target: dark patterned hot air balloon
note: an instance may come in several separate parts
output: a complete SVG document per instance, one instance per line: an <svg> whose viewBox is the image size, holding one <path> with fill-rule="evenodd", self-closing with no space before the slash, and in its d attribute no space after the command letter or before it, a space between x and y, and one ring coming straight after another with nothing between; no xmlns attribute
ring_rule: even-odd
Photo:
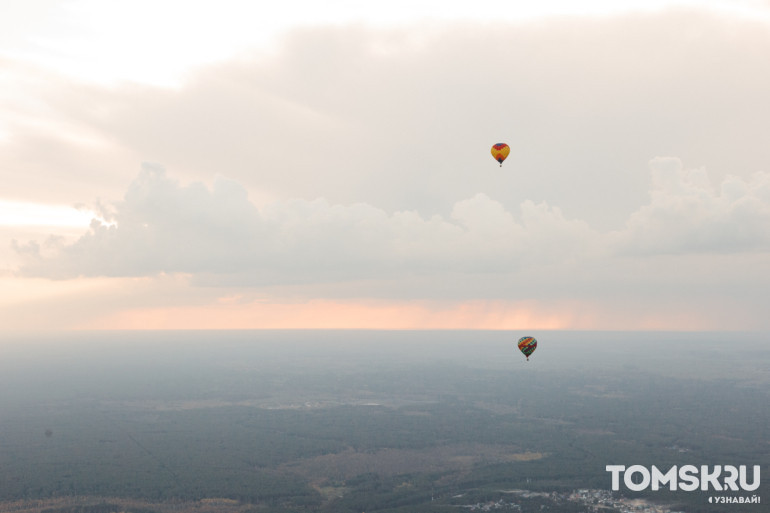
<svg viewBox="0 0 770 513"><path fill-rule="evenodd" d="M529 357L535 350L537 346L537 340L533 337L522 337L518 343L518 347L522 353L526 356L528 361Z"/></svg>

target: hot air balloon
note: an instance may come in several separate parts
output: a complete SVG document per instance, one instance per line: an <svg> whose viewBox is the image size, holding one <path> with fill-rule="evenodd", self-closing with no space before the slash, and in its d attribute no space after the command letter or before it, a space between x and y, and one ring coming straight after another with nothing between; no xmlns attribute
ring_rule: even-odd
<svg viewBox="0 0 770 513"><path fill-rule="evenodd" d="M529 357L535 350L537 346L537 340L533 337L521 337L518 343L518 347L522 353L526 356L528 361Z"/></svg>
<svg viewBox="0 0 770 513"><path fill-rule="evenodd" d="M491 151L493 158L499 162L501 167L504 160L506 159L510 152L510 148L507 144L503 143L498 143L492 146Z"/></svg>

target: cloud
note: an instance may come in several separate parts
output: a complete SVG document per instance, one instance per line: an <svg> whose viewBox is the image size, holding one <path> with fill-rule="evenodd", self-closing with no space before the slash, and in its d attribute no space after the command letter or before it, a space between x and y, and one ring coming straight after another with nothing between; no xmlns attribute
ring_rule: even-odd
<svg viewBox="0 0 770 513"><path fill-rule="evenodd" d="M522 300L539 301L545 311L554 304L583 305L596 316L625 307L624 319L646 317L653 326L658 315L688 310L693 318L766 320L768 195L770 91L770 33L765 22L682 9L640 15L542 19L536 22L459 22L379 28L354 24L297 29L268 52L252 53L199 68L174 89L122 84L87 84L2 55L0 136L3 200L74 204L101 198L99 212L115 224L95 222L85 234L42 240L37 233L3 230L3 239L20 239L2 265L24 275L58 279L65 289L75 277L113 277L114 290L137 278L149 284L130 299L151 309L193 300L204 310L218 294L246 295L251 302L324 298L451 301L501 301L501 309ZM507 141L514 151L501 169L488 154L491 143ZM179 180L150 165L136 179L136 161L163 161ZM167 280L174 282L175 297L156 302ZM30 320L56 303L29 310ZM682 160L658 159L646 165L655 155L675 155ZM88 305L104 304L111 290Z"/></svg>
<svg viewBox="0 0 770 513"><path fill-rule="evenodd" d="M558 207L526 200L514 212L481 192L455 203L449 215L423 216L414 210L389 212L367 203L333 204L323 198L282 200L260 207L251 202L245 188L237 182L218 175L211 188L198 181L183 186L158 165L146 164L119 203L98 206L106 221L94 220L88 232L74 242L52 238L42 244L35 241L15 245L23 274L62 279L84 276L126 277L181 273L191 275L202 284L261 286L345 282L364 280L415 279L467 276L517 277L519 281L544 272L574 276L567 281L580 281L579 275L600 267L612 268L614 260L629 256L761 252L770 251L770 174L758 172L748 181L729 175L719 187L713 186L704 169L686 169L678 158L656 158L649 163L653 184L649 202L630 215L622 231L600 232L581 220L567 218Z"/></svg>
<svg viewBox="0 0 770 513"><path fill-rule="evenodd" d="M636 252L644 254L709 252L722 253L733 253L745 251L770 251L770 173L756 172L748 180L732 175L726 176L718 186L714 185L704 168L686 169L679 158L656 158L650 162L653 188L650 194L650 202L631 215L624 231L616 234L621 251Z"/></svg>
<svg viewBox="0 0 770 513"><path fill-rule="evenodd" d="M158 166L145 165L141 173L128 189L123 202L115 204L111 213L102 208L111 224L94 219L88 233L72 244L60 246L58 256L49 260L39 254L25 268L26 272L55 278L79 276L140 276L165 272L184 272L217 271L223 266L238 267L237 263L255 253L250 245L260 235L253 230L257 212L241 186L222 178L216 180L212 191L199 182L183 188L175 181L166 177L164 170ZM20 246L20 251L33 252L35 245Z"/></svg>
<svg viewBox="0 0 770 513"><path fill-rule="evenodd" d="M406 326L440 325L441 312L454 315L473 303L474 321L467 326L505 326L525 318L555 326L714 327L754 327L763 325L768 276L767 212L770 203L768 175L759 173L749 180L729 176L715 187L703 169L686 169L679 159L658 158L649 163L653 186L648 203L630 215L623 230L601 232L582 220L568 218L558 207L526 200L513 211L483 193L456 202L449 214L425 216L410 210L390 212L366 203L338 204L322 198L281 200L257 207L239 182L218 175L210 187L200 182L180 183L157 165L145 165L121 201L98 207L104 222L95 220L88 231L77 239L53 238L16 244L17 274L41 283L82 283L120 285L121 294L94 287L92 297L76 300L107 316L71 321L80 326L137 325L178 326L184 316L208 311L205 326L214 326L217 311L228 326L287 325L295 309L312 325L359 326L345 317L358 314L385 323L378 310L397 317L400 310L411 312ZM318 324L317 305L328 306L329 322ZM490 308L497 313L494 321L480 313ZM22 305L8 312L30 310Z"/></svg>
<svg viewBox="0 0 770 513"><path fill-rule="evenodd" d="M416 211L425 219L436 213L447 219L456 203L480 192L515 212L525 200L559 206L565 217L583 219L598 229L620 229L629 214L646 202L646 162L655 155L676 155L695 166L706 165L715 177L763 170L770 158L767 92L770 85L766 56L770 50L770 37L764 24L689 11L665 12L646 15L548 19L532 23L461 22L376 29L362 25L307 28L290 32L271 53L256 53L199 68L176 90L126 84L109 87L80 84L53 74L39 75L17 67L8 85L25 84L3 108L10 135L0 153L0 166L14 178L4 182L4 194L31 200L86 201L96 196L118 198L133 177L136 161L153 160L185 172L184 179L201 181L220 171L243 185L259 204L287 198L326 198L333 204L367 203L391 212ZM492 143L505 140L514 150L502 169L487 154Z"/></svg>
<svg viewBox="0 0 770 513"><path fill-rule="evenodd" d="M173 272L207 276L209 284L217 283L217 276L254 285L325 282L417 275L508 273L538 261L561 261L565 254L576 255L595 235L585 223L566 219L558 209L529 201L522 204L518 217L504 209L502 205L482 193L456 203L449 218L436 215L426 218L414 211L388 212L364 203L332 204L322 198L311 200L294 199L276 202L260 209L250 202L245 187L234 181L217 176L211 189L198 181L185 186L167 176L162 167L146 164L121 201L101 211L110 223L94 220L88 232L73 243L49 241L49 254L43 254L39 243L17 244L17 253L24 259L23 274L63 279L79 276L142 276Z"/></svg>

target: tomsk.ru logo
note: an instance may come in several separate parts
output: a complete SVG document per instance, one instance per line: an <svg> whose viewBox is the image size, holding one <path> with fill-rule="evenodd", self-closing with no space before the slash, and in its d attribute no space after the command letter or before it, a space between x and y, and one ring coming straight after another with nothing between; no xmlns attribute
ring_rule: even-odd
<svg viewBox="0 0 770 513"><path fill-rule="evenodd" d="M667 487L671 490L693 491L697 490L734 491L753 491L758 489L760 485L760 465L754 465L752 483L747 482L747 469L745 465L738 466L728 465L716 465L712 467L705 465L698 467L693 465L673 466L665 473L661 471L654 465L649 469L640 465L633 465L627 468L623 465L606 465L606 471L612 473L612 490L617 492L620 488L620 479L621 473L626 488L632 491L642 491L647 489L658 490L662 487Z"/></svg>

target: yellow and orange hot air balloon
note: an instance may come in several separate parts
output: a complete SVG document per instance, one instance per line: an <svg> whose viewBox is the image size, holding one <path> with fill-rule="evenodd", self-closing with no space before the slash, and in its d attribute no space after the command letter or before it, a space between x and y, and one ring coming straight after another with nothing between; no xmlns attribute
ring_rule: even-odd
<svg viewBox="0 0 770 513"><path fill-rule="evenodd" d="M507 158L510 152L510 148L507 144L503 143L498 143L493 145L491 149L491 153L494 159L500 163L500 166L502 166L503 161Z"/></svg>

